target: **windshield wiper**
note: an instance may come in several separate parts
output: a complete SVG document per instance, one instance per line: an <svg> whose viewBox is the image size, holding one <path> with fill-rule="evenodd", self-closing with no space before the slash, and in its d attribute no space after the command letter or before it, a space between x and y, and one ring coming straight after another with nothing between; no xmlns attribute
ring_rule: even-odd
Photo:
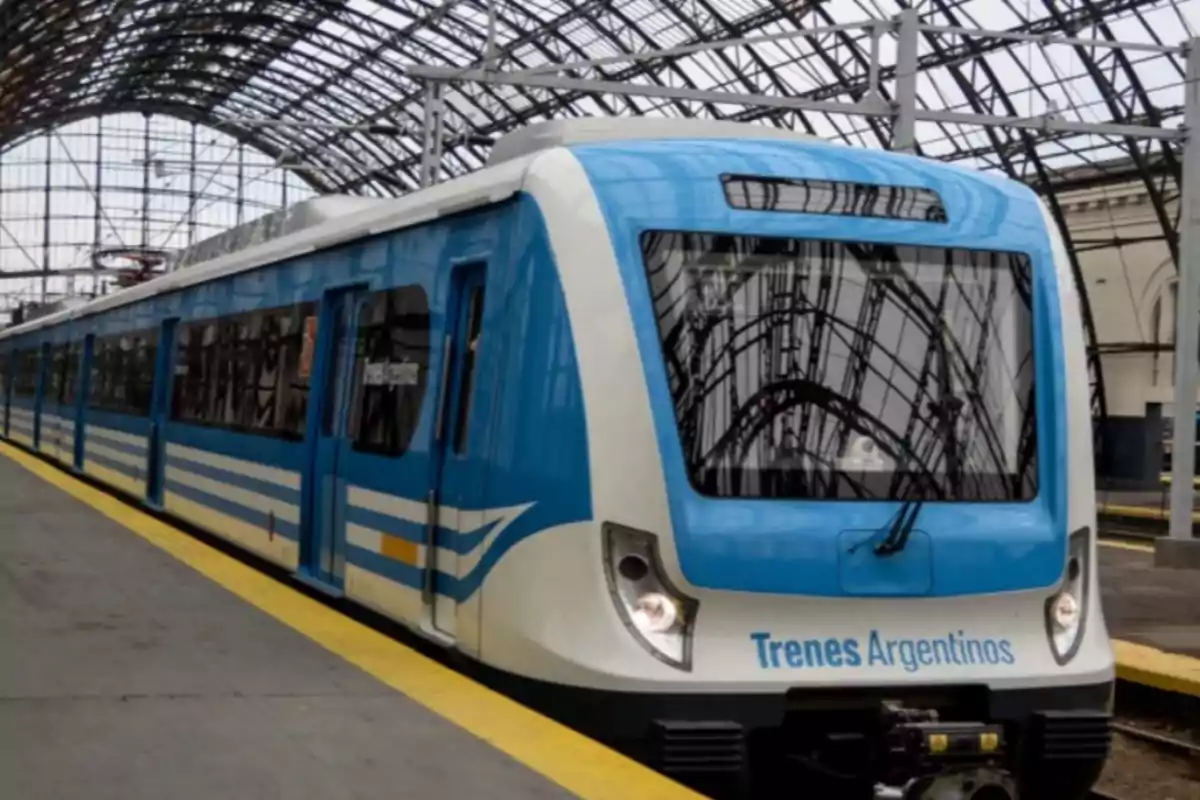
<svg viewBox="0 0 1200 800"><path fill-rule="evenodd" d="M877 556L887 556L900 552L906 547L923 504L924 500L905 500L900 510L890 528L887 537L873 550Z"/></svg>

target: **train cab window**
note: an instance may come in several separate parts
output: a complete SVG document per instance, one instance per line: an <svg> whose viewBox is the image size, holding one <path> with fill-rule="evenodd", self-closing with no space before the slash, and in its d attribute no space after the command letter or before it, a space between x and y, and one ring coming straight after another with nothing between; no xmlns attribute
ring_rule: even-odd
<svg viewBox="0 0 1200 800"><path fill-rule="evenodd" d="M688 474L697 491L716 497L970 501L1029 501L1038 495L1031 259L1020 253L860 242L649 231L641 240L670 392Z"/></svg>
<svg viewBox="0 0 1200 800"><path fill-rule="evenodd" d="M315 327L316 303L311 302L260 310L179 325L172 395L172 419L193 424L220 427L246 433L292 439L303 438L306 421L312 354L311 340Z"/></svg>
<svg viewBox="0 0 1200 800"><path fill-rule="evenodd" d="M429 356L430 322L428 299L423 286L411 285L371 293L366 298L359 315L355 352L353 395L350 408L349 432L356 450L397 457L406 451L419 421L426 389Z"/></svg>
<svg viewBox="0 0 1200 800"><path fill-rule="evenodd" d="M95 338L93 349L89 394L89 407L98 410L138 416L148 416L154 384L158 336L157 328Z"/></svg>

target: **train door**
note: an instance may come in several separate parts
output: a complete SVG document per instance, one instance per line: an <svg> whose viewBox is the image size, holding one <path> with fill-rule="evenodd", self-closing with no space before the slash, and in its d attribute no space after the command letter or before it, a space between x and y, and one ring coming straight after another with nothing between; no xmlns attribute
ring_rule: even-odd
<svg viewBox="0 0 1200 800"><path fill-rule="evenodd" d="M352 402L357 319L365 292L365 287L327 290L319 312L318 347L322 353L314 377L314 385L323 386L317 410L316 435L310 474L311 506L310 524L301 544L301 574L326 588L341 592L344 576L346 482L342 471L352 444L348 435L349 406Z"/></svg>
<svg viewBox="0 0 1200 800"><path fill-rule="evenodd" d="M10 354L0 354L0 435L7 437L8 433L9 401L9 368Z"/></svg>
<svg viewBox="0 0 1200 800"><path fill-rule="evenodd" d="M40 450L55 459L62 457L60 445L63 431L62 417L63 413L64 383L67 354L67 347L62 344L54 344L47 349L46 387L41 406L41 416L42 420Z"/></svg>
<svg viewBox="0 0 1200 800"><path fill-rule="evenodd" d="M149 504L162 507L165 452L165 428L169 415L174 366L176 331L179 318L171 318L163 321L161 325L156 361L153 367L155 376L151 397L146 496Z"/></svg>
<svg viewBox="0 0 1200 800"><path fill-rule="evenodd" d="M457 627L457 586L460 573L458 541L462 532L478 528L472 521L479 513L468 509L474 498L468 432L483 317L485 268L481 263L460 267L455 277L444 343L444 360L434 446L435 477L428 501L425 577L425 597L434 627L448 635L455 635Z"/></svg>
<svg viewBox="0 0 1200 800"><path fill-rule="evenodd" d="M39 349L40 357L38 364L38 380L37 389L35 394L33 444L34 450L45 451L47 437L50 432L50 427L47 423L48 394L50 394L54 371L53 348L50 343L43 343Z"/></svg>
<svg viewBox="0 0 1200 800"><path fill-rule="evenodd" d="M78 344L63 343L52 347L48 369L50 373L47 379L47 391L43 401L43 414L46 421L43 427L43 451L62 462L73 462L74 449L79 350Z"/></svg>
<svg viewBox="0 0 1200 800"><path fill-rule="evenodd" d="M79 356L77 382L76 401L73 412L76 424L76 432L72 454L73 464L76 469L83 469L85 441L87 433L85 422L88 403L91 387L92 373L91 368L95 343L95 334L86 334Z"/></svg>

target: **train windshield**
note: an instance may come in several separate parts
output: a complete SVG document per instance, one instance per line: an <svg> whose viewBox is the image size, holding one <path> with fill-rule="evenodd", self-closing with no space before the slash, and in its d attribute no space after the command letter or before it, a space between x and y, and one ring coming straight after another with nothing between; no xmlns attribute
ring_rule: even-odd
<svg viewBox="0 0 1200 800"><path fill-rule="evenodd" d="M655 231L643 234L642 247L686 465L692 485L704 495L729 498L920 499L935 501L1024 501L1037 495L1037 474L1030 260L1022 254L936 247Z"/></svg>

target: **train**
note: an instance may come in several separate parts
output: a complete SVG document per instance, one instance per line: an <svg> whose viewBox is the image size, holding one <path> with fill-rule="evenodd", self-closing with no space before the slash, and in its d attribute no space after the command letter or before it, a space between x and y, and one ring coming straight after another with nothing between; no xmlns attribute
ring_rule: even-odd
<svg viewBox="0 0 1200 800"><path fill-rule="evenodd" d="M1115 663L1099 598L1089 389L1080 300L1062 237L1042 200L1021 182L904 153L850 147L784 129L718 120L585 118L532 124L498 139L484 168L226 253L0 332L4 438L166 515L274 563L303 584L384 616L510 694L709 796L1022 800L1083 798L1097 779L1109 751Z"/></svg>

